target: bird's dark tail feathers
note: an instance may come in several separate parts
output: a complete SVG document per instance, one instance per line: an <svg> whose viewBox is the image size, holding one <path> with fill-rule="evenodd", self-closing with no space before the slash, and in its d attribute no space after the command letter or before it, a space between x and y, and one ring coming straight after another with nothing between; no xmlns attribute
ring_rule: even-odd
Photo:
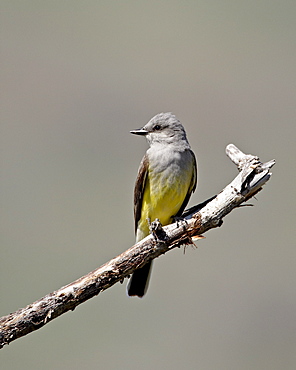
<svg viewBox="0 0 296 370"><path fill-rule="evenodd" d="M150 262L149 262L141 268L137 269L132 275L128 283L127 288L127 294L130 296L137 296L141 298L143 297L146 292L148 287L151 270L152 265L152 261Z"/></svg>

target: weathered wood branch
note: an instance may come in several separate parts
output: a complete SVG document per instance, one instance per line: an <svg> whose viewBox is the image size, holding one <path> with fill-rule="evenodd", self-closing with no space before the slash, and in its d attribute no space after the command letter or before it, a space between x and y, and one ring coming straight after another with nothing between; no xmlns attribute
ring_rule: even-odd
<svg viewBox="0 0 296 370"><path fill-rule="evenodd" d="M123 253L83 277L23 308L0 319L0 348L18 338L40 328L52 320L69 310L73 310L80 304L112 286L130 275L136 269L149 261L174 248L193 243L194 239L199 237L208 230L222 225L222 219L235 208L258 193L271 176L270 169L275 163L274 159L264 164L260 162L258 157L251 155L246 155L230 143L226 149L226 153L237 166L240 172L236 178L217 195L199 205L195 206L184 212L183 217L187 220L177 222L162 228L158 221L152 222L150 235Z"/></svg>

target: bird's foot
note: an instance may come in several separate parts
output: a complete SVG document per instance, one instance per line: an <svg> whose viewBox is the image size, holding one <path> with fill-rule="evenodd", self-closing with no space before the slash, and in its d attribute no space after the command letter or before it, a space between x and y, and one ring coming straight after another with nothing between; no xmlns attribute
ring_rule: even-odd
<svg viewBox="0 0 296 370"><path fill-rule="evenodd" d="M150 219L147 219L149 226L150 232L154 237L155 241L158 242L164 243L166 238L166 234L163 229L162 225L159 219L155 219L155 221L151 222Z"/></svg>
<svg viewBox="0 0 296 370"><path fill-rule="evenodd" d="M185 231L187 224L188 226L188 223L186 219L186 218L178 216L173 216L172 218L174 223L178 224L177 225L177 228L183 224L184 229Z"/></svg>

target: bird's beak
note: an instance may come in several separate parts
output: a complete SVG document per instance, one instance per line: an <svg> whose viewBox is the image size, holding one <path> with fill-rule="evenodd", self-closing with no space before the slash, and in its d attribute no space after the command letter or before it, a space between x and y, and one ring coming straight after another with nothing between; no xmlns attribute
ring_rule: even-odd
<svg viewBox="0 0 296 370"><path fill-rule="evenodd" d="M143 128L139 128L141 129L138 129L130 131L130 133L138 135L142 135L144 136L148 134L148 131Z"/></svg>

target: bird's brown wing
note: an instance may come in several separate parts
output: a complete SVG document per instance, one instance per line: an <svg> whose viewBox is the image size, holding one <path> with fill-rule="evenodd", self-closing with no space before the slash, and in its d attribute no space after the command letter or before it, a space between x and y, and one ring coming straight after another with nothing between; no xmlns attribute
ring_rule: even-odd
<svg viewBox="0 0 296 370"><path fill-rule="evenodd" d="M173 216L181 217L182 214L189 201L191 194L195 191L197 184L197 164L195 156L192 150L189 149L190 154L191 153L193 161L193 171L190 185L188 188L188 190L185 198L177 214Z"/></svg>
<svg viewBox="0 0 296 370"><path fill-rule="evenodd" d="M143 158L141 162L135 184L134 193L134 212L135 230L135 234L137 230L138 223L141 217L141 213L143 197L146 182L148 173L149 161L147 154L146 154Z"/></svg>

